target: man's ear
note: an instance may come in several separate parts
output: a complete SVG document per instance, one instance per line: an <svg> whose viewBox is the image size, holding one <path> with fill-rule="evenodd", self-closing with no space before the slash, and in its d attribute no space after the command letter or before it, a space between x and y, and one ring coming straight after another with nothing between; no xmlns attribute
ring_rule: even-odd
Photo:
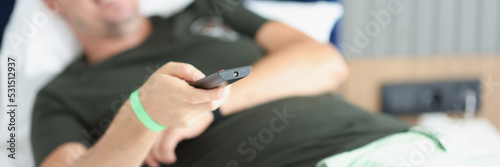
<svg viewBox="0 0 500 167"><path fill-rule="evenodd" d="M48 7L54 12L58 14L63 14L62 6L60 6L64 4L62 4L57 0L43 0L44 2L47 6Z"/></svg>

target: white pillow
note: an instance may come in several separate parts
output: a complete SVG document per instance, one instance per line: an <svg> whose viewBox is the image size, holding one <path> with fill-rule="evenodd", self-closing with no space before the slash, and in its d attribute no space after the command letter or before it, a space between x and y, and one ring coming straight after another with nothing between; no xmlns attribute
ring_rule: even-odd
<svg viewBox="0 0 500 167"><path fill-rule="evenodd" d="M0 142L0 163L2 167L19 166L34 166L29 135L30 131L31 113L37 91L66 67L82 51L78 42L68 27L59 16L55 15L42 4L43 0L24 0L16 2L10 21L7 25L0 54L0 87L0 106L3 112L0 116ZM335 23L343 14L342 7L337 3L324 2L308 3L261 1L245 1L245 5L251 10L265 17L283 22L302 31L316 39L322 42L328 42L331 31ZM8 153L8 145L5 141L9 140L7 126L10 118L5 114L7 102L6 94L7 86L7 57L16 58L17 81L16 96L18 106L16 114L16 160L7 157ZM193 0L140 0L140 11L147 15L160 15L164 17L170 16L183 9L193 2Z"/></svg>
<svg viewBox="0 0 500 167"><path fill-rule="evenodd" d="M321 42L329 42L331 33L336 23L343 15L344 11L342 5L336 2L318 1L320 2L304 2L282 1L246 1L245 6L249 9L258 14L272 20L277 20L282 22L301 31L315 39Z"/></svg>

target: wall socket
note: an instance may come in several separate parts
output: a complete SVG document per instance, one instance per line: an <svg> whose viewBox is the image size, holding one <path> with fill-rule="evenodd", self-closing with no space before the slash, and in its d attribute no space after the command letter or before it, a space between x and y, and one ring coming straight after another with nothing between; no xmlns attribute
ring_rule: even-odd
<svg viewBox="0 0 500 167"><path fill-rule="evenodd" d="M443 81L435 82L403 83L395 83L387 84L382 87L382 111L386 113L397 114L416 114L428 112L465 111L466 105L466 100L474 100L473 109L477 111L480 105L481 85L480 80L476 79L472 79L468 80Z"/></svg>

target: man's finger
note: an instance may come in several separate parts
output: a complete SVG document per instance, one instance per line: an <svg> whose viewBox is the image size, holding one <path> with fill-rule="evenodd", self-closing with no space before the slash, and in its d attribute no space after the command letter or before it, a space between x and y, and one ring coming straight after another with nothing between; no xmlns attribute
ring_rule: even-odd
<svg viewBox="0 0 500 167"><path fill-rule="evenodd" d="M182 140L180 133L176 132L177 128L173 128L171 129L166 129L169 130L164 132L166 132L163 136L160 142L160 147L157 148L156 157L154 157L162 163L167 164L172 164L176 162L175 148L176 148L178 143Z"/></svg>
<svg viewBox="0 0 500 167"><path fill-rule="evenodd" d="M228 92L228 88L218 88L207 90L203 89L199 89L189 86L188 86L181 89L179 90L183 92L178 92L183 95L184 95L184 100L189 103L192 104L196 104L208 102L221 99L226 96L227 96Z"/></svg>
<svg viewBox="0 0 500 167"><path fill-rule="evenodd" d="M149 167L160 167L160 163L154 159L151 155L152 154L150 154L146 157L145 162Z"/></svg>
<svg viewBox="0 0 500 167"><path fill-rule="evenodd" d="M185 63L173 62L169 62L163 66L159 69L160 72L166 74L180 78L189 82L194 82L206 76L199 70L190 64Z"/></svg>

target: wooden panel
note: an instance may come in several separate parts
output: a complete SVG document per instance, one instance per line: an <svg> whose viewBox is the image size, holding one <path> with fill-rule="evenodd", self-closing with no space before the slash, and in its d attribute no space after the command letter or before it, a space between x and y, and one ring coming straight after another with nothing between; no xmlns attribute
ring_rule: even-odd
<svg viewBox="0 0 500 167"><path fill-rule="evenodd" d="M462 53L469 53L477 51L477 45L478 41L476 38L480 35L479 31L477 31L478 23L478 18L477 14L480 13L477 11L478 3L480 1L462 0L462 3L460 12L461 16L460 25L460 34L458 34L460 37L460 45L459 52Z"/></svg>
<svg viewBox="0 0 500 167"><path fill-rule="evenodd" d="M384 58L374 59L376 58L353 59L348 62L350 69L350 77L341 90L342 93L346 99L361 107L373 112L380 112L381 108L380 103L380 88L384 83L393 82L421 81L444 80L477 77L482 79L482 105L479 112L479 116L485 117L494 123L500 130L500 55L496 55L465 55L443 56L430 56L418 58Z"/></svg>
<svg viewBox="0 0 500 167"><path fill-rule="evenodd" d="M417 33L418 35L416 38L417 47L416 52L418 54L425 54L436 53L434 48L436 45L435 34L437 26L438 27L435 23L436 10L435 9L435 0L420 0L416 2L418 2L417 21L416 25L417 29L416 35Z"/></svg>
<svg viewBox="0 0 500 167"><path fill-rule="evenodd" d="M395 31L391 31L390 35L396 36L395 39L395 43L391 45L389 45L389 50L394 50L394 54L399 55L403 55L408 53L409 52L411 43L409 42L415 40L417 40L413 38L415 33L410 32L414 32L414 28L411 23L415 20L411 18L415 17L414 15L414 8L410 7L413 6L415 2L411 1L413 2L406 2L402 3L403 9L403 11L395 17L395 21L396 29Z"/></svg>
<svg viewBox="0 0 500 167"><path fill-rule="evenodd" d="M393 33L388 31L388 27L393 24L393 19L395 16L391 14L391 18L387 25L385 25L379 24L381 28L380 29L380 34L372 38L372 43L373 49L372 53L375 55L382 55L387 54L387 50L386 50L389 37L391 36L390 33ZM375 8L371 10L369 18L373 21L379 23L381 22L378 22L372 14L377 13L383 10L387 11L387 5L388 0L378 0L373 4Z"/></svg>
<svg viewBox="0 0 500 167"><path fill-rule="evenodd" d="M447 54L453 57L452 53L465 53L469 54L476 53L496 53L500 52L500 16L499 18L500 2L497 0L400 0L403 11L399 14L393 14L391 23L386 27L382 31L379 35L370 39L371 41L369 45L360 49L360 54L350 55L350 57L375 57L402 56L417 57L423 54ZM356 27L364 31L366 24L375 20L371 13L386 9L387 3L393 0L345 0L345 23L342 31L343 35L343 41L352 45Z"/></svg>
<svg viewBox="0 0 500 167"><path fill-rule="evenodd" d="M498 34L499 23L498 22L498 17L500 13L498 12L497 7L499 3L498 0L484 0L482 6L482 13L481 34L481 42L480 40L481 47L480 45L482 51L489 52L494 52L500 45L499 41L500 42L497 38Z"/></svg>

